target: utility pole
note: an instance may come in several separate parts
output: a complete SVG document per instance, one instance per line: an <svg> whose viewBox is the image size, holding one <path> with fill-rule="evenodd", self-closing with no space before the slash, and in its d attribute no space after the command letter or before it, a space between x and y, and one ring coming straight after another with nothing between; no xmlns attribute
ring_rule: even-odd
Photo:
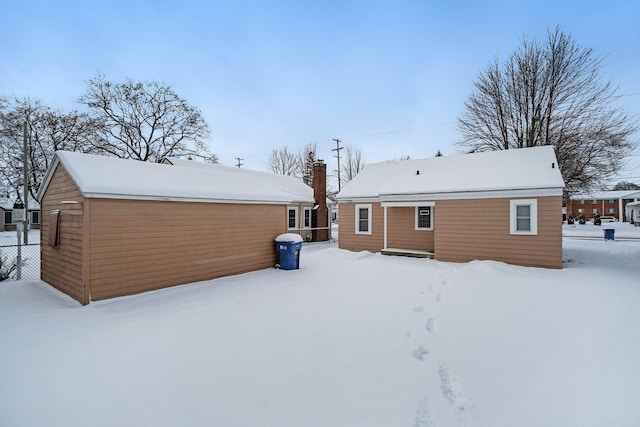
<svg viewBox="0 0 640 427"><path fill-rule="evenodd" d="M340 164L340 150L344 149L339 145L341 141L340 139L336 138L332 140L336 142L336 148L331 150L336 152L336 155L333 157L336 157L338 166L337 170L338 174L338 192L342 191L341 190L341 185Z"/></svg>
<svg viewBox="0 0 640 427"><path fill-rule="evenodd" d="M239 168L244 164L240 162L245 159L238 157L234 158L237 160L237 165L235 165Z"/></svg>
<svg viewBox="0 0 640 427"><path fill-rule="evenodd" d="M28 173L28 158L27 127L27 123L26 120L23 124L23 180L24 184L23 189L23 196L25 213L24 230L24 244L28 244L28 226L29 222L28 217L28 190L29 186Z"/></svg>

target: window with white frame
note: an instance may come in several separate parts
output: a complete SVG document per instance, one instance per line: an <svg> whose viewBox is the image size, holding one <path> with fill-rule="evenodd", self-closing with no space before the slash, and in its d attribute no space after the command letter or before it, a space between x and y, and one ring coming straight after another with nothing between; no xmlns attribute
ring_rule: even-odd
<svg viewBox="0 0 640 427"><path fill-rule="evenodd" d="M579 202L580 204L584 204L585 202L585 200L584 199L580 199Z"/></svg>
<svg viewBox="0 0 640 427"><path fill-rule="evenodd" d="M595 199L591 200L592 205L593 204L596 204L600 202L600 200L596 199Z"/></svg>
<svg viewBox="0 0 640 427"><path fill-rule="evenodd" d="M311 208L309 207L305 207L304 210L304 228L311 228Z"/></svg>
<svg viewBox="0 0 640 427"><path fill-rule="evenodd" d="M615 208L608 208L607 211L608 214L615 214L617 211L617 209Z"/></svg>
<svg viewBox="0 0 640 427"><path fill-rule="evenodd" d="M600 213L600 209L598 208L592 208L590 211L591 214L598 214Z"/></svg>
<svg viewBox="0 0 640 427"><path fill-rule="evenodd" d="M607 202L609 204L613 204L617 203L617 200L615 199L608 199Z"/></svg>
<svg viewBox="0 0 640 427"><path fill-rule="evenodd" d="M31 224L40 224L40 211L32 211L30 212L31 216Z"/></svg>
<svg viewBox="0 0 640 427"><path fill-rule="evenodd" d="M433 230L433 216L432 214L433 210L433 206L421 206L415 208L415 230Z"/></svg>
<svg viewBox="0 0 640 427"><path fill-rule="evenodd" d="M4 223L7 224L12 224L13 222L13 218L12 211L4 211Z"/></svg>
<svg viewBox="0 0 640 427"><path fill-rule="evenodd" d="M519 200L510 200L510 234L537 235L537 199L523 199Z"/></svg>
<svg viewBox="0 0 640 427"><path fill-rule="evenodd" d="M297 227L297 213L298 211L296 207L289 207L288 210L288 229L296 229Z"/></svg>
<svg viewBox="0 0 640 427"><path fill-rule="evenodd" d="M371 225L372 221L371 208L371 204L357 204L355 211L355 230L356 234L371 234Z"/></svg>

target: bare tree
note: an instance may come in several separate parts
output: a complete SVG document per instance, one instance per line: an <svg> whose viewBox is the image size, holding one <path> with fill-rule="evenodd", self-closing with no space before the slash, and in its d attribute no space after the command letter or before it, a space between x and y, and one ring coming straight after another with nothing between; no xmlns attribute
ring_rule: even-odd
<svg viewBox="0 0 640 427"><path fill-rule="evenodd" d="M22 198L24 149L23 138L23 123L27 124L27 137L28 143L27 158L29 174L29 193L35 197L56 150L63 150L89 152L91 148L89 141L95 133L96 127L95 122L86 115L77 112L65 113L52 109L37 100L14 98L0 110L0 139L2 143L2 154L0 162L0 178L6 191L10 191Z"/></svg>
<svg viewBox="0 0 640 427"><path fill-rule="evenodd" d="M613 188L614 191L619 190L640 190L640 185L630 182L625 181L621 181L616 184Z"/></svg>
<svg viewBox="0 0 640 427"><path fill-rule="evenodd" d="M345 149L343 164L341 166L343 179L345 183L351 180L364 168L365 164L365 159L360 148L354 147L350 145L343 148Z"/></svg>
<svg viewBox="0 0 640 427"><path fill-rule="evenodd" d="M547 145L555 146L560 169L569 192L602 185L624 165L624 159L638 143L629 138L637 129L619 104L618 89L609 82L603 82L600 74L603 62L602 57L595 56L593 50L579 47L571 36L556 28L554 32L549 31L546 40L542 43L524 38L521 46L502 64L496 59L480 75L475 84L475 89L465 104L465 111L459 119L458 125L463 137L459 144L470 151L498 150Z"/></svg>
<svg viewBox="0 0 640 427"><path fill-rule="evenodd" d="M299 158L295 153L289 151L287 145L281 149L273 149L268 160L267 166L273 173L277 174L299 176L300 172L299 165L300 167Z"/></svg>
<svg viewBox="0 0 640 427"><path fill-rule="evenodd" d="M183 156L199 157L214 164L218 162L217 156L209 151L205 141L209 136L209 131L199 109L190 105L165 84L154 81L141 83L129 80L123 83L113 83L105 79L105 75L99 74L95 78L88 80L86 93L79 98L79 102L89 108L91 117L97 120L101 125L96 138L93 142L96 150L116 157L157 162L168 156L178 157Z"/></svg>

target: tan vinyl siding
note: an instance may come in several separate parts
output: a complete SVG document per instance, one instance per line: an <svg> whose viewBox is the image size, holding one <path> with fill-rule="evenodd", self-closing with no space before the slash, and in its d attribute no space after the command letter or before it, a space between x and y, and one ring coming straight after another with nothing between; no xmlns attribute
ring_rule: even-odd
<svg viewBox="0 0 640 427"><path fill-rule="evenodd" d="M352 203L340 202L340 208L339 231L339 248L355 251L367 251L378 252L383 248L384 240L384 212L379 202L375 203L357 203L360 204L372 204L371 214L372 224L371 223L372 232L370 235L364 234L355 234L355 209L356 203Z"/></svg>
<svg viewBox="0 0 640 427"><path fill-rule="evenodd" d="M298 234L302 237L305 242L311 240L312 234L311 225L305 229L304 224L304 212L305 208L312 209L314 205L309 203L291 203L287 205L287 208L283 217L284 221L284 225L286 232ZM289 208L295 208L297 211L297 220L296 227L290 230L288 226L289 224L288 217L289 213Z"/></svg>
<svg viewBox="0 0 640 427"><path fill-rule="evenodd" d="M518 265L557 268L562 268L562 216L562 197L537 197L538 230L537 235L510 235L510 200L517 200L516 198L457 200L437 201L435 211L436 219L434 228L435 236L435 259L444 261L465 262L476 259L486 260L490 259Z"/></svg>
<svg viewBox="0 0 640 427"><path fill-rule="evenodd" d="M83 285L83 197L73 181L62 166L58 165L54 173L41 202L41 274L42 280L84 304L88 303L88 296ZM48 244L51 210L60 210L59 236L60 240L59 247L52 247ZM61 203L63 202L78 202L76 203Z"/></svg>
<svg viewBox="0 0 640 427"><path fill-rule="evenodd" d="M429 230L415 230L415 217L416 207L394 207L392 208L387 208L387 248L406 249L434 252L434 232Z"/></svg>
<svg viewBox="0 0 640 427"><path fill-rule="evenodd" d="M275 264L274 237L286 231L286 207L282 205L254 205L91 199L91 237L90 259L91 265L91 299L96 300L199 281L271 267Z"/></svg>

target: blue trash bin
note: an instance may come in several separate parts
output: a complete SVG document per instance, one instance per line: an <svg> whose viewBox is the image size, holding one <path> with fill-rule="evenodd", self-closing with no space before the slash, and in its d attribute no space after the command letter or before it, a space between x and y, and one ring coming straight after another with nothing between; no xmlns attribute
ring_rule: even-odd
<svg viewBox="0 0 640 427"><path fill-rule="evenodd" d="M604 229L604 239L607 240L614 240L615 229Z"/></svg>
<svg viewBox="0 0 640 427"><path fill-rule="evenodd" d="M275 267L287 270L299 269L300 253L302 245L302 238L300 235L292 233L285 233L275 238L275 245L276 249L279 254L279 262Z"/></svg>

